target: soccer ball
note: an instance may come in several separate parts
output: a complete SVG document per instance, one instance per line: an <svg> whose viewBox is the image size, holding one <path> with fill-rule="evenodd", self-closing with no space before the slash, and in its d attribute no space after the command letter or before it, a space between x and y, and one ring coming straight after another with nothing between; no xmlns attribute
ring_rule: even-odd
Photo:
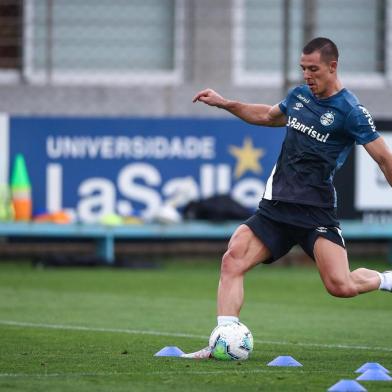
<svg viewBox="0 0 392 392"><path fill-rule="evenodd" d="M211 353L213 357L219 360L247 360L253 349L253 337L249 329L243 324L239 322L233 322L225 325L217 326L211 333L209 341L209 345L212 351Z"/></svg>

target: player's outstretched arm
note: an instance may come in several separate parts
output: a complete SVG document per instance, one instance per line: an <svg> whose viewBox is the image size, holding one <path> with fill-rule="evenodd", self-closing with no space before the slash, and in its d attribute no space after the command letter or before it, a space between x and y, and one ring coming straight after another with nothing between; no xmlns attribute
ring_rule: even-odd
<svg viewBox="0 0 392 392"><path fill-rule="evenodd" d="M223 98L222 96L212 89L206 89L201 91L193 97L193 102L202 102L210 106L214 106L226 110L236 116L249 123L257 125L274 126L284 126L286 123L286 116L281 111L278 105L273 106L261 104L251 104L234 101Z"/></svg>
<svg viewBox="0 0 392 392"><path fill-rule="evenodd" d="M392 186L392 153L382 136L380 136L375 140L363 146L369 154L378 164L389 184Z"/></svg>

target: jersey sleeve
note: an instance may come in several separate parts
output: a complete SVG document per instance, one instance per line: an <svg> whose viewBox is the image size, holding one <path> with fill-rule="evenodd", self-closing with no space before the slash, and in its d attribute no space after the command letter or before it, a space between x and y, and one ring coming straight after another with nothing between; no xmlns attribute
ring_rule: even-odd
<svg viewBox="0 0 392 392"><path fill-rule="evenodd" d="M285 99L280 102L278 106L279 106L279 108L282 112L283 113L286 115L287 113L287 99L288 97L285 98Z"/></svg>
<svg viewBox="0 0 392 392"><path fill-rule="evenodd" d="M367 109L361 105L356 105L351 111L346 121L346 125L345 126L346 130L351 136L357 144L361 145L366 144L376 139L380 136L376 129L376 127L372 118L372 117Z"/></svg>
<svg viewBox="0 0 392 392"><path fill-rule="evenodd" d="M285 99L281 101L278 105L281 111L286 115L287 115L287 110L288 102L290 98L293 93L295 88L294 88L292 89L291 89Z"/></svg>

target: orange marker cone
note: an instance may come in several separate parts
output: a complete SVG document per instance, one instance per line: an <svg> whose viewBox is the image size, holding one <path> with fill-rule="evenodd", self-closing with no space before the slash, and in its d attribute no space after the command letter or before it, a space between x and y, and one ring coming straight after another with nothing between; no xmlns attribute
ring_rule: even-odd
<svg viewBox="0 0 392 392"><path fill-rule="evenodd" d="M31 186L24 158L22 154L17 154L15 158L11 179L11 188L12 200L14 208L15 220L18 221L27 221L31 220L32 214L32 209Z"/></svg>

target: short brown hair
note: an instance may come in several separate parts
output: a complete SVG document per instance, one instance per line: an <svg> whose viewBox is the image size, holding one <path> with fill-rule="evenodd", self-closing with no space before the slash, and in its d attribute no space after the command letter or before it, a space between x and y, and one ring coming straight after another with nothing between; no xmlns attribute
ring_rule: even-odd
<svg viewBox="0 0 392 392"><path fill-rule="evenodd" d="M339 53L336 44L331 40L327 38L323 37L317 37L308 42L303 49L303 54L310 54L316 51L320 52L321 59L325 62L338 61Z"/></svg>

